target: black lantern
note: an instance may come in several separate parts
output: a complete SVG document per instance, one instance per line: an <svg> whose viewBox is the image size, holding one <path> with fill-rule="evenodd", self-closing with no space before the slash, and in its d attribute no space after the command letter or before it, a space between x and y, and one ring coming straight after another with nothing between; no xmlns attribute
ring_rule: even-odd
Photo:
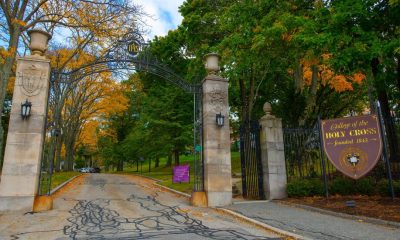
<svg viewBox="0 0 400 240"><path fill-rule="evenodd" d="M217 126L222 127L224 126L224 117L225 119L224 114L223 116L220 112L219 114L216 114L216 122Z"/></svg>
<svg viewBox="0 0 400 240"><path fill-rule="evenodd" d="M21 115L23 119L27 119L30 116L31 112L32 103L27 100L26 101L26 102L21 104Z"/></svg>

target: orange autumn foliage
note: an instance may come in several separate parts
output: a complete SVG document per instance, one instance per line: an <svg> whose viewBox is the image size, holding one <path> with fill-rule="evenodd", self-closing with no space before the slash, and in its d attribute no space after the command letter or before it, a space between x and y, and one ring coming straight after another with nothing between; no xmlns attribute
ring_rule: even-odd
<svg viewBox="0 0 400 240"><path fill-rule="evenodd" d="M318 71L317 76L320 83L322 86L328 85L337 92L352 91L353 89L353 84L362 84L366 77L362 72L357 72L351 75L340 74L336 74L331 68L324 64L317 64L316 60L311 61L302 61L303 67L303 76L305 85L311 85L313 72L312 71L312 66L317 66ZM329 54L325 54L321 57L325 60L331 56Z"/></svg>

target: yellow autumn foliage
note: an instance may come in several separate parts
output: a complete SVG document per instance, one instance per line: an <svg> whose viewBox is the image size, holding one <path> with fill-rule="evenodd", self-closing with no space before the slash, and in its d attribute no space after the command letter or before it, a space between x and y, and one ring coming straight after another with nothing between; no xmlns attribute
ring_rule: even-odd
<svg viewBox="0 0 400 240"><path fill-rule="evenodd" d="M96 73L89 75L73 85L73 90L70 95L65 99L64 109L76 108L81 109L79 118L82 123L81 128L76 142L76 146L84 146L90 149L95 149L97 145L98 135L114 135L114 133L99 130L99 126L112 115L116 114L120 114L128 109L129 99L125 96L125 92L131 89L113 79L112 73L106 71L104 72ZM66 48L62 48L50 53L50 58L52 67L56 68L65 64L65 69L70 70L77 69L85 65L90 62L95 60L95 56L81 50L76 56L74 50ZM63 112L64 118L69 119L74 114L73 110L68 112L65 110Z"/></svg>
<svg viewBox="0 0 400 240"><path fill-rule="evenodd" d="M97 141L100 135L115 135L109 132L99 131L100 123L104 123L111 115L120 114L127 110L129 102L129 100L124 93L127 90L121 84L113 80L111 73L105 72L107 73L101 73L98 78L92 78L82 82L78 88L82 91L86 91L86 94L91 97L87 101L90 106L84 107L80 118L85 120L82 127L82 130L78 138L77 145L83 145L94 149L97 145ZM67 99L66 105L70 103L73 99Z"/></svg>
<svg viewBox="0 0 400 240"><path fill-rule="evenodd" d="M70 58L76 53L72 50L67 48L60 48L62 49L58 49L54 52L51 52L49 55L51 62L51 66L52 68L56 68L65 64L66 64L66 69L72 70L73 69L77 69L82 66L86 64L95 60L95 56L89 54L83 51L78 51L78 55L77 53L75 58L74 56L71 60Z"/></svg>
<svg viewBox="0 0 400 240"><path fill-rule="evenodd" d="M0 47L0 65L5 63L5 59L8 57L13 57L15 53L16 49L15 48L11 48L10 50L5 49L2 47Z"/></svg>
<svg viewBox="0 0 400 240"><path fill-rule="evenodd" d="M87 146L93 148L95 148L97 145L98 133L97 129L98 129L100 123L98 121L94 120L90 120L83 125L81 133L79 137L77 145L78 144L82 144L80 145Z"/></svg>
<svg viewBox="0 0 400 240"><path fill-rule="evenodd" d="M11 76L13 77L10 77L8 82L7 85L7 91L8 93L12 93L14 89L15 83L15 78L16 80L15 76Z"/></svg>
<svg viewBox="0 0 400 240"><path fill-rule="evenodd" d="M13 23L11 24L17 24L23 27L26 26L26 22L23 21L15 18L13 18L11 22Z"/></svg>

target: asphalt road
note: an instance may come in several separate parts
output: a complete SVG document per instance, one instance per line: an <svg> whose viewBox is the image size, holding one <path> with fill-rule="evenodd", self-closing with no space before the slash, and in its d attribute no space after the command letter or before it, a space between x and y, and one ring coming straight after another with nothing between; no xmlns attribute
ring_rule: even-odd
<svg viewBox="0 0 400 240"><path fill-rule="evenodd" d="M0 239L186 239L219 239L223 240L234 239L280 239L276 235L240 222L228 216L222 215L211 209L190 207L186 199L164 191L154 186L150 180L132 176L101 174L88 174L83 180L76 181L75 185L57 195L54 202L54 210L40 213L16 213L0 215Z"/></svg>
<svg viewBox="0 0 400 240"><path fill-rule="evenodd" d="M242 203L229 206L228 209L235 211L241 214L280 229L295 233L308 238L322 240L400 240L400 228L390 227L368 223L358 220L353 220L324 214L273 202L253 202L249 203Z"/></svg>

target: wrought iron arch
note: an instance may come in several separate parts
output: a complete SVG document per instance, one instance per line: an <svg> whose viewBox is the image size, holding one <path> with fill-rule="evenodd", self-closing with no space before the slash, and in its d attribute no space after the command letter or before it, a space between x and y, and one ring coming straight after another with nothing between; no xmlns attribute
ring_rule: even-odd
<svg viewBox="0 0 400 240"><path fill-rule="evenodd" d="M160 61L158 61L156 57L151 54L147 47L146 43L134 48L141 50L137 52L132 52L132 44L127 41L120 41L117 45L109 49L105 55L97 58L93 61L80 67L80 68L69 71L60 71L56 69L52 69L51 77L51 81L57 80L64 82L72 82L79 81L92 74L104 72L113 72L119 70L127 70L148 72L161 78L171 83L189 93L201 93L201 84L196 82L192 83L184 79L167 66Z"/></svg>

